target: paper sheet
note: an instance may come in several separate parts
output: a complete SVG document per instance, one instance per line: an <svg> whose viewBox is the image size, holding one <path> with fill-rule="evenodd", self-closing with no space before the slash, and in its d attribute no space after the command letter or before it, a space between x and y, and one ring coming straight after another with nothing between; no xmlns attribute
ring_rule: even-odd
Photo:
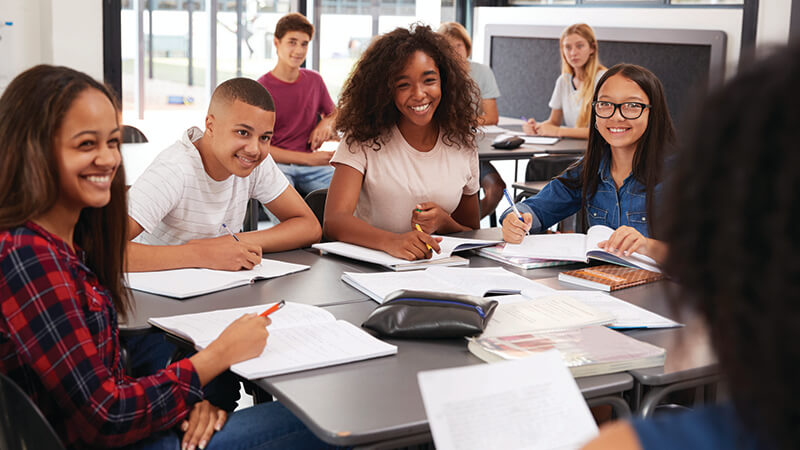
<svg viewBox="0 0 800 450"><path fill-rule="evenodd" d="M572 376L562 361L558 352L553 350L520 360L424 372L418 374L420 390L436 447L441 450L500 449L578 449L597 434L597 428L586 404Z"/></svg>
<svg viewBox="0 0 800 450"><path fill-rule="evenodd" d="M561 290L550 294L539 295L532 299L521 295L498 298L500 302L494 313L480 337L507 336L527 332L538 332L568 329L585 326L611 323L615 318L611 313L585 304L565 294Z"/></svg>
<svg viewBox="0 0 800 450"><path fill-rule="evenodd" d="M613 315L616 319L609 326L613 328L662 328L679 327L681 324L665 317L630 303L621 299L616 298L606 293L594 291L559 291L562 293L598 310L607 312Z"/></svg>
<svg viewBox="0 0 800 450"><path fill-rule="evenodd" d="M136 290L179 298L183 298L217 291L248 284L253 280L273 278L308 269L310 266L267 259L262 259L262 263L249 270L231 271L192 268L147 272L131 272L125 274L129 287Z"/></svg>

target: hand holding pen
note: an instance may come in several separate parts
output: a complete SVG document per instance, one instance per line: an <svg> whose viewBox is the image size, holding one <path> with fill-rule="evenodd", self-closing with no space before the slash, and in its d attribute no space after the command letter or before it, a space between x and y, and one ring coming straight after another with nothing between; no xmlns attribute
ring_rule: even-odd
<svg viewBox="0 0 800 450"><path fill-rule="evenodd" d="M504 190L504 195L506 199L511 205L513 214L508 214L503 221L502 226L502 234L504 241L515 244L522 242L525 235L527 235L532 223L532 217L529 213L521 214L519 211L506 190Z"/></svg>

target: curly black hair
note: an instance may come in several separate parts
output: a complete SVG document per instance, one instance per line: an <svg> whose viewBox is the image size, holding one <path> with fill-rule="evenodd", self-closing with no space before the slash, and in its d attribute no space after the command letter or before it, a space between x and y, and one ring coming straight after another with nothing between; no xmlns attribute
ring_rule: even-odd
<svg viewBox="0 0 800 450"><path fill-rule="evenodd" d="M779 51L756 65L742 68L734 79L707 99L692 122L695 126L679 154L668 192L663 227L670 251L664 269L681 284L679 304L696 308L707 320L716 352L732 398L743 423L767 444L776 448L799 448L800 385L797 381L800 358L800 217L797 212L800 205L800 106L794 93L800 76L800 45Z"/></svg>
<svg viewBox="0 0 800 450"><path fill-rule="evenodd" d="M445 144L474 149L480 96L478 88L445 37L433 31L430 27L415 23L410 29L398 28L375 39L360 58L345 84L337 107L336 128L345 134L347 145L362 143L378 151L381 147L381 137L400 120L401 114L394 104L394 81L415 51L422 51L434 60L440 73L442 97L433 119L440 126L440 133Z"/></svg>

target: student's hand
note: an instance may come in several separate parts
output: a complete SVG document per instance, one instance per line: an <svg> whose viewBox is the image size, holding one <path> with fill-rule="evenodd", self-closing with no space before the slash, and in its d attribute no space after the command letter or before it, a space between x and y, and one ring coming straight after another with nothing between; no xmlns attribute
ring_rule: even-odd
<svg viewBox="0 0 800 450"><path fill-rule="evenodd" d="M529 213L522 213L522 217L524 221L520 221L518 217L512 212L505 217L502 224L502 236L504 241L514 244L519 244L527 234L532 225L532 215Z"/></svg>
<svg viewBox="0 0 800 450"><path fill-rule="evenodd" d="M319 149L323 142L332 139L335 134L333 127L333 121L331 117L321 119L312 131L309 136L308 142L310 143L310 147L313 151Z"/></svg>
<svg viewBox="0 0 800 450"><path fill-rule="evenodd" d="M330 151L315 150L308 154L307 152L306 165L313 166L320 166L329 165L330 161L334 154L334 152Z"/></svg>
<svg viewBox="0 0 800 450"><path fill-rule="evenodd" d="M535 119L530 118L527 122L522 125L523 132L527 135L537 135L536 128L538 124Z"/></svg>
<svg viewBox="0 0 800 450"><path fill-rule="evenodd" d="M262 317L254 313L244 315L227 326L218 337L207 347L217 353L220 357L225 358L227 366L259 356L266 345L269 334L267 327L272 321L267 317Z"/></svg>
<svg viewBox="0 0 800 450"><path fill-rule="evenodd" d="M188 418L182 422L181 429L184 433L181 448L184 449L193 450L195 447L203 449L207 446L208 442L215 431L220 431L225 423L227 418L227 411L216 407L206 400L194 404Z"/></svg>
<svg viewBox="0 0 800 450"><path fill-rule="evenodd" d="M199 265L205 268L221 270L236 271L243 269L251 269L256 265L261 263L262 248L259 245L235 240L230 236L221 236L217 238L193 240L187 242L187 245L191 245L198 257Z"/></svg>
<svg viewBox="0 0 800 450"><path fill-rule="evenodd" d="M415 230L410 232L399 234L395 234L388 242L384 251L395 257L409 260L430 259L434 251L438 254L441 250L439 244L442 238L435 238L421 231ZM428 249L429 245L432 250Z"/></svg>
<svg viewBox="0 0 800 450"><path fill-rule="evenodd" d="M415 209L412 213L411 224L412 228L415 228L418 223L423 231L428 234L434 233L442 227L450 217L450 215L434 202L424 202L417 205Z"/></svg>
<svg viewBox="0 0 800 450"><path fill-rule="evenodd" d="M537 135L555 137L560 137L560 127L549 122L542 122L537 125L535 130Z"/></svg>
<svg viewBox="0 0 800 450"><path fill-rule="evenodd" d="M618 256L629 256L636 251L643 254L648 254L648 246L649 240L634 228L627 226L621 226L612 233L609 239L598 243L598 247Z"/></svg>

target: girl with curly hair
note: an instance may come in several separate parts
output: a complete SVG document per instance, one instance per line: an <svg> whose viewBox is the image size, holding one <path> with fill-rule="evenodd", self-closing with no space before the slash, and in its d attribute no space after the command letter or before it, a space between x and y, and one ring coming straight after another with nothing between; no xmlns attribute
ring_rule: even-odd
<svg viewBox="0 0 800 450"><path fill-rule="evenodd" d="M345 135L332 160L336 169L328 192L323 229L329 238L384 251L396 257L411 260L430 258L433 251L439 252L438 240L429 235L433 233L449 233L479 228L479 210L477 194L479 189L478 160L474 134L477 124L479 95L475 84L445 38L427 26L417 25L409 29L398 28L376 39L363 54L345 85L339 102L336 128Z"/></svg>
<svg viewBox="0 0 800 450"><path fill-rule="evenodd" d="M610 423L586 449L596 450L609 449L800 449L800 436L797 425L800 420L800 386L797 382L800 341L800 265L797 258L800 247L797 207L800 202L800 153L796 150L800 139L800 109L793 91L800 76L800 46L795 44L750 67L741 67L738 75L706 100L695 114L694 127L676 161L667 192L663 234L670 248L664 270L681 284L674 298L681 307L699 313L707 324L728 398L725 402L680 414L664 415L651 420Z"/></svg>
<svg viewBox="0 0 800 450"><path fill-rule="evenodd" d="M540 233L556 223L583 209L590 225L604 225L616 230L608 240L598 244L614 254L627 256L635 252L648 256L659 262L666 256L666 245L653 238L653 212L660 183L665 149L674 142L675 134L661 83L653 73L643 67L627 64L618 64L607 71L601 78L594 94L588 147L585 156L548 184L536 195L516 204L523 221L508 209L501 217L503 240L518 244L528 232Z"/></svg>

